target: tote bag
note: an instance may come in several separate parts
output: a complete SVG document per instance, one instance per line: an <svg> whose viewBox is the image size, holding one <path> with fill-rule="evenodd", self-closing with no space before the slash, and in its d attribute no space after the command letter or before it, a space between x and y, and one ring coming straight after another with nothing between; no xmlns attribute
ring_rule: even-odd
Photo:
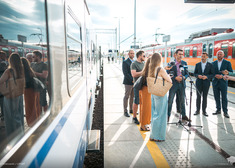
<svg viewBox="0 0 235 168"><path fill-rule="evenodd" d="M141 76L140 76L134 84L133 88L138 90L142 90L141 89L143 85L143 82L145 77Z"/></svg>
<svg viewBox="0 0 235 168"><path fill-rule="evenodd" d="M158 77L158 74L161 68L158 68L155 79L154 77L147 77L147 80L148 92L157 96L164 96L169 90L172 86L172 83L171 83L160 77Z"/></svg>
<svg viewBox="0 0 235 168"><path fill-rule="evenodd" d="M19 96L23 94L25 86L25 79L23 78L16 79L13 71L9 71L11 72L13 77L10 78L6 81L0 85L0 90L1 94L5 96L7 98L14 98Z"/></svg>

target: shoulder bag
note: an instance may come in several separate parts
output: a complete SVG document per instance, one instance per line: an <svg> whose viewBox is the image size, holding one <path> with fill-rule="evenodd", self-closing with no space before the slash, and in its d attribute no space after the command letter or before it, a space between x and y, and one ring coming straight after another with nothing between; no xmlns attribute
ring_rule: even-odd
<svg viewBox="0 0 235 168"><path fill-rule="evenodd" d="M156 76L155 78L153 77L147 77L147 80L148 92L154 95L159 96L164 96L169 90L172 86L172 83L169 82L164 79L165 78L158 77L158 74L161 68L159 67L157 70Z"/></svg>
<svg viewBox="0 0 235 168"><path fill-rule="evenodd" d="M13 98L17 97L21 95L23 95L25 86L25 79L23 78L16 79L15 76L14 72L11 70L9 71L12 73L12 77L10 78L6 81L0 85L0 90L1 94L7 98Z"/></svg>
<svg viewBox="0 0 235 168"><path fill-rule="evenodd" d="M32 82L32 89L33 87L34 91L39 92L43 90L44 88L45 90L45 86L44 85L38 78L34 77L32 79L33 84Z"/></svg>
<svg viewBox="0 0 235 168"><path fill-rule="evenodd" d="M140 76L134 84L133 88L137 90L141 90L142 86L143 86L143 82L145 77L144 76Z"/></svg>

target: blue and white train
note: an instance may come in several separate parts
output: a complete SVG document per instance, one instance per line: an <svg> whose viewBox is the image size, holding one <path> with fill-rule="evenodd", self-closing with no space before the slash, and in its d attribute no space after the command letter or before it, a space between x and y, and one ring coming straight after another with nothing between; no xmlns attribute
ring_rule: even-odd
<svg viewBox="0 0 235 168"><path fill-rule="evenodd" d="M15 167L83 167L84 159L88 144L89 134L92 124L92 118L95 100L96 89L101 75L101 57L95 43L95 33L91 22L90 13L87 5L86 0L4 0L0 0L0 50L10 53L20 51L22 56L36 48L41 47L47 56L48 74L47 92L48 110L43 112L40 118L32 127L28 127L25 122L24 135L18 135L17 132L7 137L4 130L4 121L0 122L1 129L0 130L0 167L12 165ZM14 46L10 45L15 41Z"/></svg>

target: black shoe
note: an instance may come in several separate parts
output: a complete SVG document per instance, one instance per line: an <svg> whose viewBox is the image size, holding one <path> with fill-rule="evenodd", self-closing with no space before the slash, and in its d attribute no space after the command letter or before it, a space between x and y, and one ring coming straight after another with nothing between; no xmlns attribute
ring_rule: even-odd
<svg viewBox="0 0 235 168"><path fill-rule="evenodd" d="M133 114L133 110L129 110L129 113L132 114Z"/></svg>
<svg viewBox="0 0 235 168"><path fill-rule="evenodd" d="M196 115L201 114L199 113L201 112L197 111L193 114Z"/></svg>
<svg viewBox="0 0 235 168"><path fill-rule="evenodd" d="M129 117L131 116L126 112L124 112L124 116Z"/></svg>
<svg viewBox="0 0 235 168"><path fill-rule="evenodd" d="M224 117L229 118L230 118L228 114L226 113L225 112Z"/></svg>
<svg viewBox="0 0 235 168"><path fill-rule="evenodd" d="M137 117L133 118L134 123L138 125L139 123L138 119L136 118Z"/></svg>
<svg viewBox="0 0 235 168"><path fill-rule="evenodd" d="M216 110L216 112L212 114L215 115L221 114L221 111L220 110Z"/></svg>
<svg viewBox="0 0 235 168"><path fill-rule="evenodd" d="M183 120L190 122L192 121L186 116L183 116L182 119Z"/></svg>
<svg viewBox="0 0 235 168"><path fill-rule="evenodd" d="M207 117L208 115L206 111L205 112L204 110L203 115Z"/></svg>

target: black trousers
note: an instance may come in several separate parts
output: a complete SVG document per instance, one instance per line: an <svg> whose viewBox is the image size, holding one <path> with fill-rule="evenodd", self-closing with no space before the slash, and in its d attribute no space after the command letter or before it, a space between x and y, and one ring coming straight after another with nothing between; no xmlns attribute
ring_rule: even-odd
<svg viewBox="0 0 235 168"><path fill-rule="evenodd" d="M201 103L201 97L203 98L202 103L202 111L205 112L206 112L207 104L207 97L210 85L210 81L206 80L205 81L197 82L196 83L197 90L199 91L199 93L197 92L196 107L196 111L200 111Z"/></svg>

